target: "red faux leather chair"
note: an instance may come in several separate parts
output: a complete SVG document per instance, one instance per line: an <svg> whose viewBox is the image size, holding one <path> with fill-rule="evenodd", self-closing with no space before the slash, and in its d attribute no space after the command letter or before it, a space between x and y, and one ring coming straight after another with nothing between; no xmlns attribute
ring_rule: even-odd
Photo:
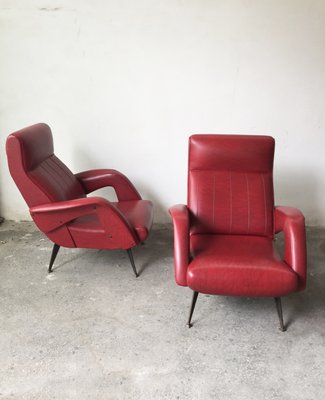
<svg viewBox="0 0 325 400"><path fill-rule="evenodd" d="M123 174L111 169L101 169L85 171L75 175L54 155L53 142L51 130L46 124L40 123L18 131L8 136L6 146L9 167L11 175L29 207L32 218L38 227L54 244L49 266L50 273L60 246L72 248L113 249L126 249L135 275L138 276L131 249L135 246L145 241L151 228L153 217L153 210L151 201L143 200L133 185ZM101 197L87 197L88 193L107 186L111 186L115 189L118 201L111 202Z"/></svg>
<svg viewBox="0 0 325 400"><path fill-rule="evenodd" d="M174 250L175 278L178 285L187 286L193 290L193 296L188 323L189 328L198 293L233 296L275 297L281 330L285 330L282 313L281 297L293 292L303 290L306 285L306 247L304 217L298 209L286 207L274 207L273 178L274 138L266 136L224 135L192 135L189 140L188 191L188 205L175 205L169 211L172 217L174 226ZM284 255L282 259L274 245L275 234L284 231Z"/></svg>

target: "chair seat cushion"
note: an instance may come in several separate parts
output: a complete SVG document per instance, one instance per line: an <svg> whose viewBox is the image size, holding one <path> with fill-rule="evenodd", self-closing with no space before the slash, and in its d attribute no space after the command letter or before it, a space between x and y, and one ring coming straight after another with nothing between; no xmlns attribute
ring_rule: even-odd
<svg viewBox="0 0 325 400"><path fill-rule="evenodd" d="M298 278L296 274L281 258L271 238L255 236L227 235L217 235L197 234L191 236L190 241L192 257L187 274L187 284L192 290L207 294L241 296L266 296L279 297L296 291L298 283Z"/></svg>

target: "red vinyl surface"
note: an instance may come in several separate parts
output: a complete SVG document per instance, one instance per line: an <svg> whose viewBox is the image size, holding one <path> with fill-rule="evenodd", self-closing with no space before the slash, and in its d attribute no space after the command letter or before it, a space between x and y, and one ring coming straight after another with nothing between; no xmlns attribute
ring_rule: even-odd
<svg viewBox="0 0 325 400"><path fill-rule="evenodd" d="M128 178L116 170L108 169L92 170L74 174L54 154L52 134L50 128L45 124L37 124L8 135L6 146L9 169L14 180L30 209L31 215L39 229L45 233L50 240L61 246L106 249L112 249L117 248L128 249L144 241L148 236L153 220L153 209L151 201L143 200ZM111 202L101 197L91 197L87 198L87 194L108 185L114 188L119 202Z"/></svg>
<svg viewBox="0 0 325 400"><path fill-rule="evenodd" d="M189 140L188 185L188 205L177 204L169 209L174 227L174 259L176 283L201 293L240 296L267 296L278 297L306 288L306 245L304 217L300 211L295 208L274 206L273 179L274 139L268 136L238 135L204 135L192 135ZM284 254L282 258L274 245L274 234L284 231Z"/></svg>

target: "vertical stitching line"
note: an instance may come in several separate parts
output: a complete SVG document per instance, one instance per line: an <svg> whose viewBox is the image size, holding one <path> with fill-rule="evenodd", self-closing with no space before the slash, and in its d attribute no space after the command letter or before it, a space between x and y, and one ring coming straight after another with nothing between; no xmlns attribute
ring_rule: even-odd
<svg viewBox="0 0 325 400"><path fill-rule="evenodd" d="M198 172L198 177L196 189L197 189L196 192L197 190L196 203L196 213L198 219L199 217L199 198L198 200L199 194L199 185L200 175Z"/></svg>
<svg viewBox="0 0 325 400"><path fill-rule="evenodd" d="M49 176L54 180L59 187L61 186L61 182L59 181L58 180L56 176L54 175L53 175L52 171L48 169L48 166L46 160L42 162L39 166L40 168L44 169Z"/></svg>
<svg viewBox="0 0 325 400"><path fill-rule="evenodd" d="M49 169L53 171L53 174L56 174L61 180L62 178L62 183L64 182L66 186L66 187L70 187L71 183L71 178L70 180L69 178L67 182L67 175L66 173L64 177L64 175L58 171L58 167L61 171L63 171L55 162L53 159L54 158L49 158L46 160L46 164Z"/></svg>
<svg viewBox="0 0 325 400"><path fill-rule="evenodd" d="M229 232L231 235L232 229L232 223L233 213L233 209L232 192L232 175L231 171L229 171L230 175L230 228Z"/></svg>
<svg viewBox="0 0 325 400"><path fill-rule="evenodd" d="M247 210L248 216L247 214L248 219L248 223L247 234L249 234L250 228L250 206L249 189L247 173L245 173L246 182L247 190Z"/></svg>
<svg viewBox="0 0 325 400"><path fill-rule="evenodd" d="M73 180L74 180L72 176L67 172L65 168L61 165L60 164L57 159L56 159L54 155L51 157L51 161L67 176L70 181Z"/></svg>
<svg viewBox="0 0 325 400"><path fill-rule="evenodd" d="M213 205L212 203L213 211L213 226L215 229L215 174L214 172L213 179Z"/></svg>
<svg viewBox="0 0 325 400"><path fill-rule="evenodd" d="M266 193L264 177L262 173L260 175L262 179L263 187L264 203L264 226L264 235L266 234L267 222L267 212L266 197Z"/></svg>

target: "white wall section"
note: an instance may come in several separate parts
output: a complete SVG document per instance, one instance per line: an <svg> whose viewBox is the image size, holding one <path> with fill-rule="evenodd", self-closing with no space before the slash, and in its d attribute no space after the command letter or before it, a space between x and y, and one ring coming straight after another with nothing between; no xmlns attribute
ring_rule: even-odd
<svg viewBox="0 0 325 400"><path fill-rule="evenodd" d="M271 134L276 140L275 177L276 203L297 206L305 213L308 224L325 226L325 0L60 0L0 0L0 173L0 215L12 220L30 219L27 208L9 175L4 150L5 138L9 133L37 122L47 122L51 127L54 135L56 154L74 171L103 167L119 169L130 178L145 198L153 199L156 207L156 222L169 222L167 208L172 204L186 201L187 137L193 133L232 133Z"/></svg>

